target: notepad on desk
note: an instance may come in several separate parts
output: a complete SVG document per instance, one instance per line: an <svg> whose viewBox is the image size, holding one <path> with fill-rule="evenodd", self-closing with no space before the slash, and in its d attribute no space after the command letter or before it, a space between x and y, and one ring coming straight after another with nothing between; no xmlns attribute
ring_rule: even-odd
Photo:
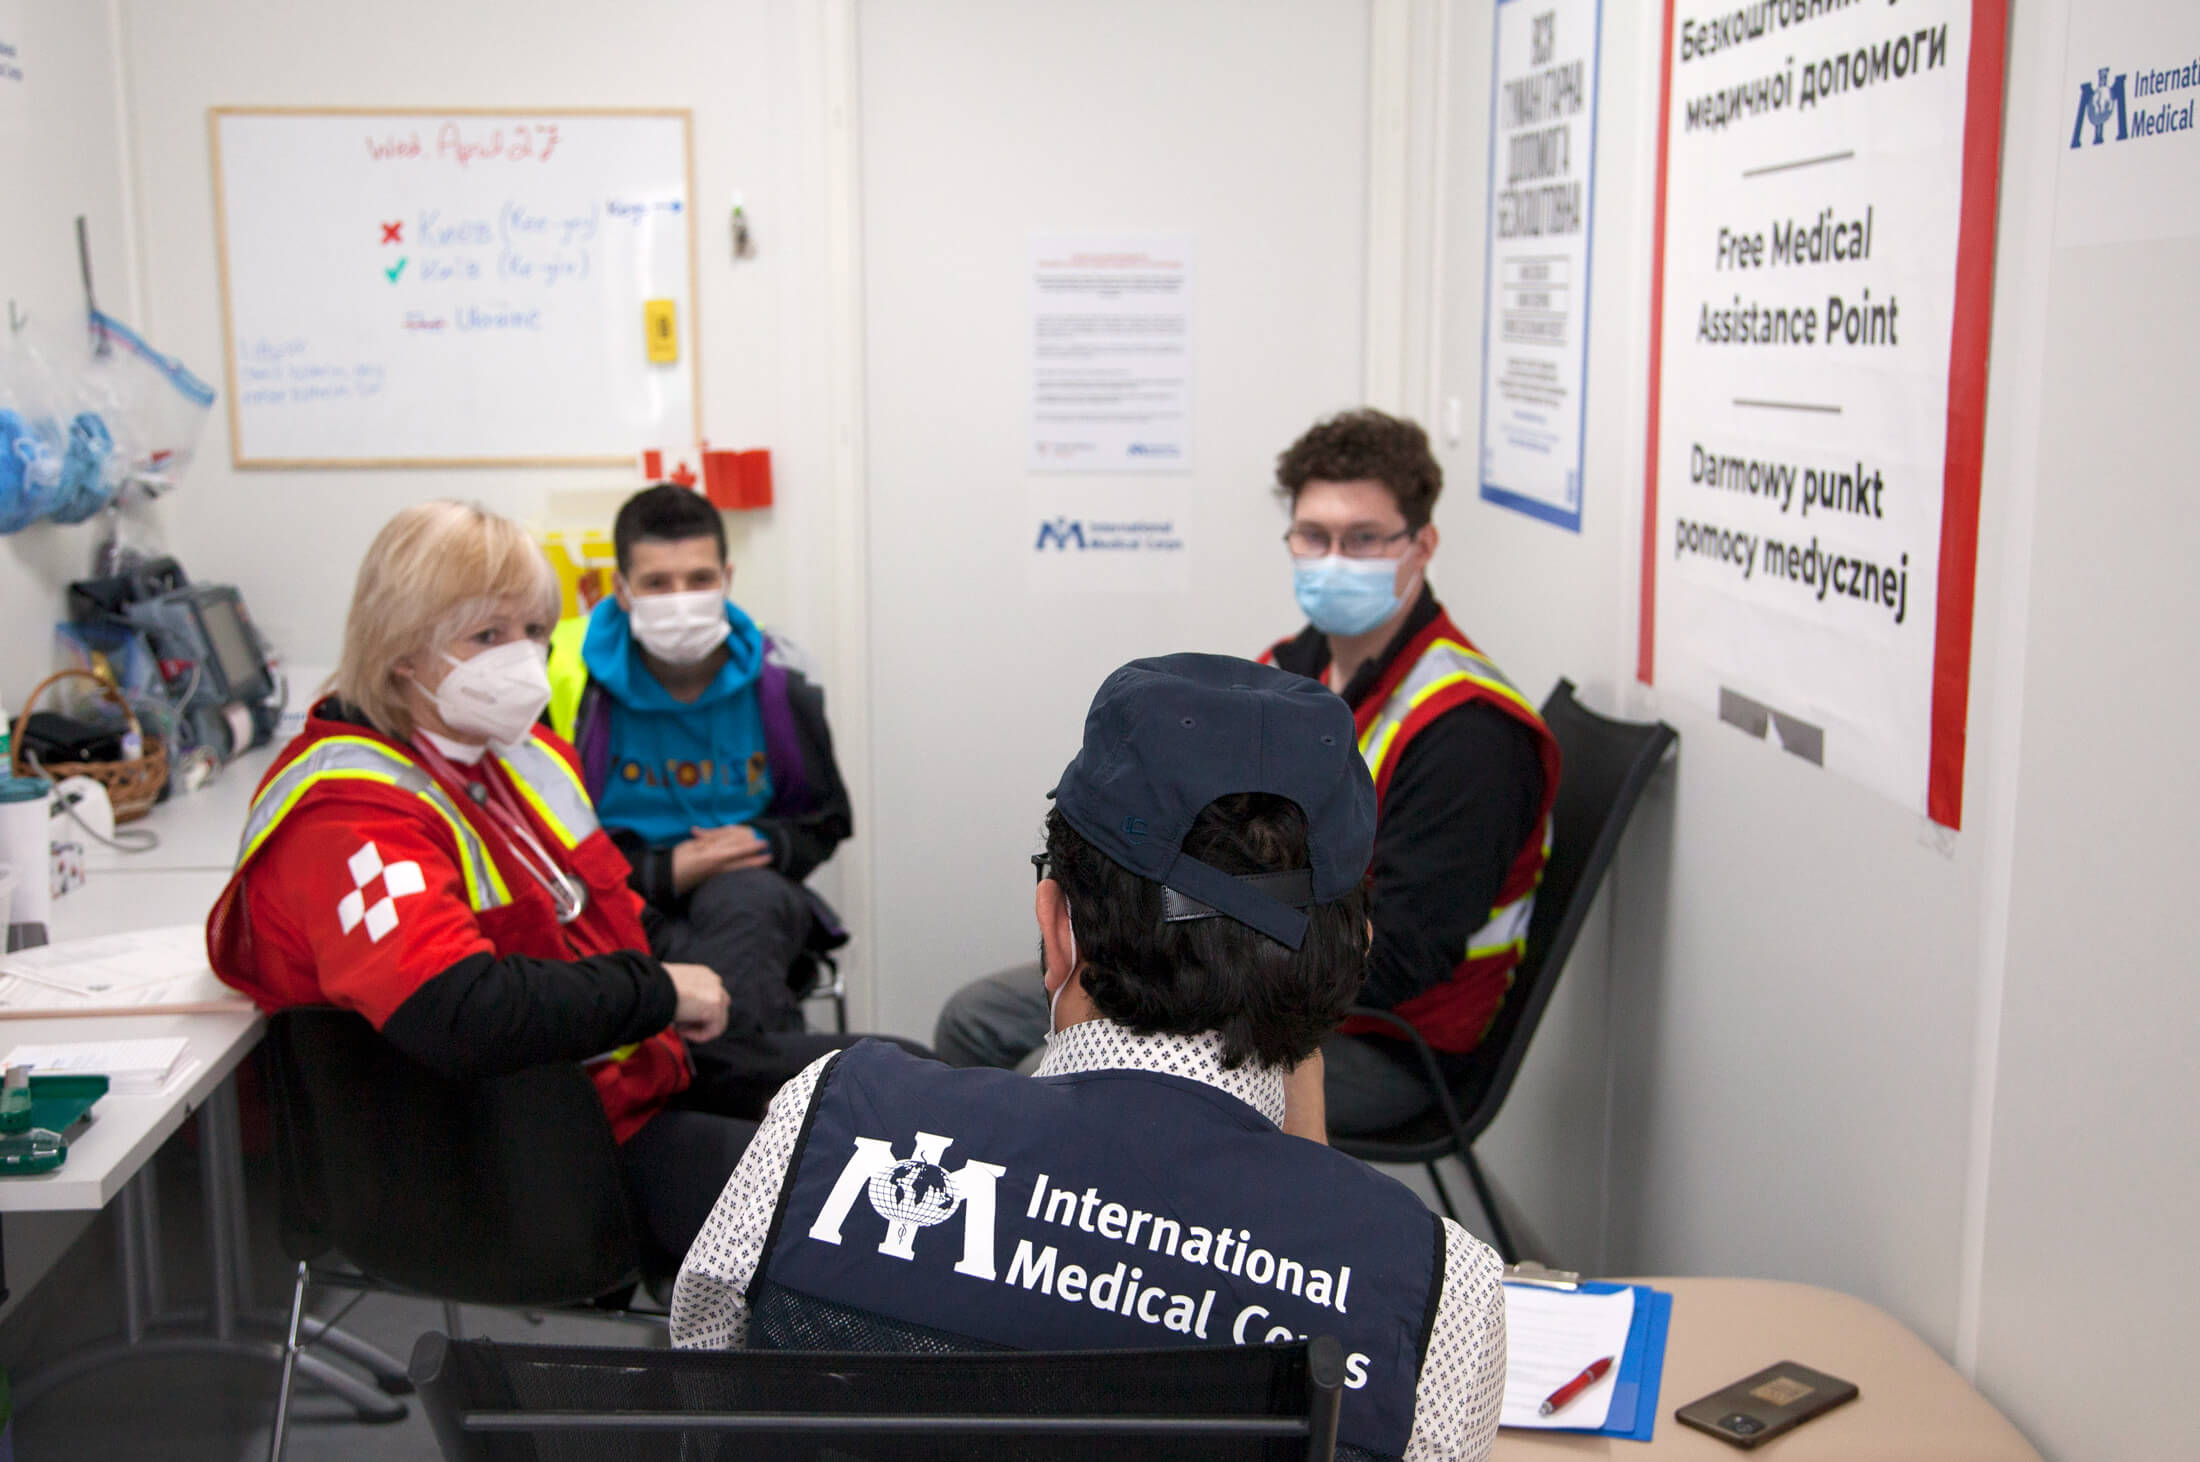
<svg viewBox="0 0 2200 1462"><path fill-rule="evenodd" d="M1509 1283L1505 1285L1508 1370L1499 1424L1509 1427L1580 1431L1647 1441L1653 1432L1672 1296L1646 1287L1589 1283L1572 1290ZM1541 1404L1598 1361L1610 1357L1613 1363L1603 1375L1551 1414L1542 1414Z"/></svg>
<svg viewBox="0 0 2200 1462"><path fill-rule="evenodd" d="M183 1036L121 1040L16 1045L0 1062L0 1068L18 1065L29 1066L35 1075L107 1075L111 1092L117 1095L147 1095L161 1092L182 1062L189 1042Z"/></svg>

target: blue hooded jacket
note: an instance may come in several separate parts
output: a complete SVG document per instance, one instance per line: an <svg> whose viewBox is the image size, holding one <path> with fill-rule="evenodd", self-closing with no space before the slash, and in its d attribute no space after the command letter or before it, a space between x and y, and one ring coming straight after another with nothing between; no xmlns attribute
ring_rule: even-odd
<svg viewBox="0 0 2200 1462"><path fill-rule="evenodd" d="M611 760L597 807L605 827L629 830L655 848L687 839L692 828L747 824L763 813L773 798L758 685L765 658L764 636L752 620L734 604L726 603L728 658L704 692L694 701L676 701L645 666L627 614L612 597L593 609L581 651L587 670L609 699Z"/></svg>

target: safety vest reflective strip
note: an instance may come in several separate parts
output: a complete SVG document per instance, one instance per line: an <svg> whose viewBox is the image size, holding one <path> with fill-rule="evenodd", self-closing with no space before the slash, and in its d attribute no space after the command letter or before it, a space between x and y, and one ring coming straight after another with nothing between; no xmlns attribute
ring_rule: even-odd
<svg viewBox="0 0 2200 1462"><path fill-rule="evenodd" d="M1524 954L1526 939L1535 900L1535 888L1512 902L1493 909L1489 921L1469 938L1466 960L1470 962L1507 954L1519 956ZM1552 842L1552 823L1546 818L1542 853L1547 864Z"/></svg>
<svg viewBox="0 0 2200 1462"><path fill-rule="evenodd" d="M1405 723L1427 700L1456 685L1469 682L1518 705L1533 716L1535 710L1489 659L1451 639L1432 640L1405 679L1398 685L1360 739L1360 751L1372 777L1380 784L1384 763ZM1465 956L1467 962L1523 952L1534 901L1534 889L1492 910L1487 923L1470 937ZM1544 853L1547 860L1551 839L1551 824L1545 819Z"/></svg>
<svg viewBox="0 0 2200 1462"><path fill-rule="evenodd" d="M579 776L563 758L532 740L497 754L499 760L532 810L569 850L576 847L599 830L598 820Z"/></svg>
<svg viewBox="0 0 2200 1462"><path fill-rule="evenodd" d="M1473 683L1512 702L1533 716L1534 708L1487 658L1454 641L1442 638L1431 642L1406 678L1395 689L1358 743L1372 778L1380 782L1383 766L1400 730L1415 710L1435 695L1459 683Z"/></svg>
<svg viewBox="0 0 2200 1462"><path fill-rule="evenodd" d="M511 894L484 844L446 793L423 770L402 755L367 738L340 736L323 739L291 763L255 797L243 832L237 864L242 868L312 787L332 781L361 780L392 786L415 795L442 818L453 832L470 904L477 912L511 903Z"/></svg>

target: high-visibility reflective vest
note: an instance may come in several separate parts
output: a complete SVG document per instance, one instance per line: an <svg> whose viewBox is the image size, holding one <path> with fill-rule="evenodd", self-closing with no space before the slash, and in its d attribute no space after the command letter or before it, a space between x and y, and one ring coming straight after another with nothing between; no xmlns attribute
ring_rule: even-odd
<svg viewBox="0 0 2200 1462"><path fill-rule="evenodd" d="M1485 923L1470 939L1449 979L1395 1007L1394 1013L1409 1022L1434 1049L1458 1053L1472 1049L1486 1032L1511 985L1524 948L1537 890L1550 849L1551 816L1560 776L1560 748L1535 708L1442 612L1405 646L1354 711L1361 753L1374 780L1378 798L1378 842L1382 837L1381 814L1391 777L1415 736L1439 717L1473 702L1491 705L1530 730L1535 740L1543 771L1543 794L1532 835L1515 855ZM1370 1020L1346 1021L1344 1032L1383 1034L1387 1028Z"/></svg>
<svg viewBox="0 0 2200 1462"><path fill-rule="evenodd" d="M432 825L448 832L451 852L482 933L500 953L563 958L571 952L549 896L517 865L507 865L464 807L406 749L369 729L316 717L274 766L255 794L242 834L235 869L208 922L209 946L217 973L270 1009L298 1001L301 987L318 987L312 972L261 968L270 951L255 950L246 898L246 876L281 825L316 793L364 794L370 804L356 810L363 836L372 836L377 819L418 819L423 810ZM645 947L638 915L628 910L624 858L603 834L579 776L566 757L538 738L493 754L570 871L585 885L592 909L582 917L596 931L595 942ZM668 1032L609 1053L589 1065L621 1140L689 1079L678 1037Z"/></svg>

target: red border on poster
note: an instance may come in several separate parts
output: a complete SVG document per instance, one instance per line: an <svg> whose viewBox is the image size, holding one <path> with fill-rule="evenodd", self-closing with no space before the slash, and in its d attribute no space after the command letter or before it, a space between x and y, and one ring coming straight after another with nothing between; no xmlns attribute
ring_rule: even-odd
<svg viewBox="0 0 2200 1462"><path fill-rule="evenodd" d="M1931 820L1954 829L1961 826L1975 596L1976 566L2002 123L2007 11L1997 0L1973 0L1949 378L1926 809ZM1656 552L1667 187L1671 102L1671 62L1676 0L1666 0L1661 57L1650 340L1649 407L1637 676L1643 683L1654 683Z"/></svg>

